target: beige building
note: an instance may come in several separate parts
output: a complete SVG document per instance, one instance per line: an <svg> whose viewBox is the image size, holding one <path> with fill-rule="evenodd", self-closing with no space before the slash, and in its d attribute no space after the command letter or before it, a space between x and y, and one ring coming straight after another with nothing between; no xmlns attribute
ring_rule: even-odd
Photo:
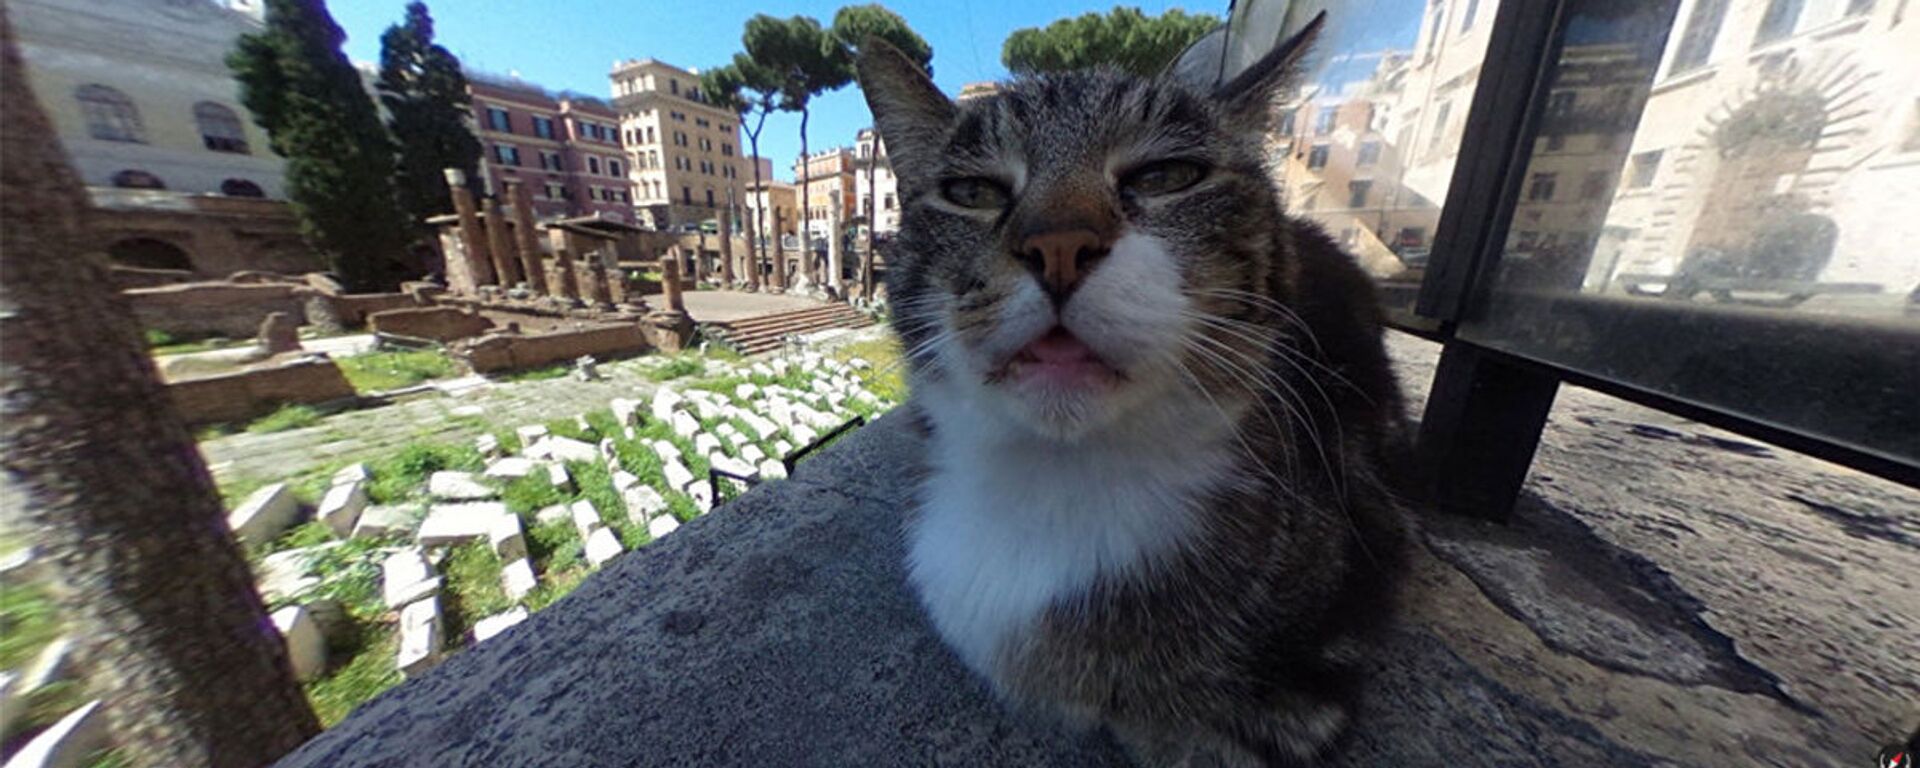
<svg viewBox="0 0 1920 768"><path fill-rule="evenodd" d="M766 241L770 233L777 233L782 239L791 239L797 235L799 225L798 192L796 185L774 179L769 176L756 187L749 181L743 212L745 226L752 228L757 241ZM765 210L764 216L759 212Z"/></svg>
<svg viewBox="0 0 1920 768"><path fill-rule="evenodd" d="M88 185L244 197L284 198L284 162L268 148L267 137L239 101L238 87L224 60L240 35L260 30L259 9L246 1L227 5L209 0L173 0L169 2L85 2L81 0L7 0L6 8L33 87L83 182Z"/></svg>
<svg viewBox="0 0 1920 768"><path fill-rule="evenodd" d="M811 179L801 194L805 195L810 239L817 241L816 248L825 248L824 241L829 234L829 217L836 211L843 222L856 215L857 186L855 178L855 161L853 152L844 146L815 153L802 162L797 160L793 168L797 186L802 179Z"/></svg>
<svg viewBox="0 0 1920 768"><path fill-rule="evenodd" d="M875 235L883 238L898 231L901 205L898 199L898 185L887 157L884 143L870 127L858 132L855 146L857 205L856 215L865 216L871 207L873 214L872 230Z"/></svg>
<svg viewBox="0 0 1920 768"><path fill-rule="evenodd" d="M752 169L740 149L738 115L705 102L699 90L697 73L649 58L617 62L610 75L614 107L618 111L622 144L626 150L635 191L633 203L642 220L660 229L691 229L718 218L721 213L742 202Z"/></svg>

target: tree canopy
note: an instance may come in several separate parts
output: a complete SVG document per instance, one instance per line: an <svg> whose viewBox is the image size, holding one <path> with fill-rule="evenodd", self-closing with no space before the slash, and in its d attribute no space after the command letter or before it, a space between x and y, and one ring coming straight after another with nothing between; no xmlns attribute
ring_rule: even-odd
<svg viewBox="0 0 1920 768"><path fill-rule="evenodd" d="M399 202L417 224L434 215L447 212L451 206L443 169L458 168L470 179L476 178L482 147L467 125L471 102L460 62L450 51L434 42L433 21L425 4L417 1L407 5L405 22L388 27L381 39L381 65L377 87L389 116L387 124L399 147L396 185Z"/></svg>
<svg viewBox="0 0 1920 768"><path fill-rule="evenodd" d="M358 74L340 49L345 37L321 0L267 0L264 29L241 37L227 60L241 89L241 100L269 136L270 148L285 158L289 201L307 240L327 257L334 271L350 290L365 291L384 286L386 265L402 255L411 237L394 193L394 147Z"/></svg>
<svg viewBox="0 0 1920 768"><path fill-rule="evenodd" d="M848 53L843 58L850 68L852 59L870 38L883 40L897 48L932 74L931 62L933 54L932 46L911 28L902 17L883 6L878 3L843 7L836 12L831 27L831 34L840 47Z"/></svg>
<svg viewBox="0 0 1920 768"><path fill-rule="evenodd" d="M1151 75L1162 71L1190 45L1222 23L1220 19L1209 14L1189 14L1174 8L1157 17L1149 16L1136 7L1117 6L1106 14L1090 13L1057 21L1044 27L1019 29L1010 34L1003 46L1002 62L1009 70L1018 74L1071 70L1111 64L1134 74Z"/></svg>

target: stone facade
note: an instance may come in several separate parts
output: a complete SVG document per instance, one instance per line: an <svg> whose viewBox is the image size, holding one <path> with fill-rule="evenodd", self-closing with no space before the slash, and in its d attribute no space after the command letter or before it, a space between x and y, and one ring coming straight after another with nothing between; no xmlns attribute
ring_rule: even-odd
<svg viewBox="0 0 1920 768"><path fill-rule="evenodd" d="M515 370L568 362L587 355L602 359L637 354L652 347L643 329L636 323L590 327L583 329L524 335L503 334L488 336L461 345L452 350L476 373Z"/></svg>
<svg viewBox="0 0 1920 768"><path fill-rule="evenodd" d="M94 206L102 213L91 218L87 229L92 249L105 252L115 266L182 271L198 277L219 277L245 270L297 273L325 268L322 258L303 242L291 211L285 202L158 191L94 187L90 189Z"/></svg>
<svg viewBox="0 0 1920 768"><path fill-rule="evenodd" d="M242 422L270 413L282 405L293 403L317 404L355 397L356 392L333 361L323 355L298 358L277 364L268 364L238 372L172 382L167 385L168 393L182 419L190 425L223 422Z"/></svg>
<svg viewBox="0 0 1920 768"><path fill-rule="evenodd" d="M507 181L525 184L535 216L543 220L567 217L597 217L619 222L634 222L632 187L617 125L619 116L605 102L587 97L555 95L532 83L468 70L469 92L473 102L475 135L483 145L481 184L489 194L505 198Z"/></svg>

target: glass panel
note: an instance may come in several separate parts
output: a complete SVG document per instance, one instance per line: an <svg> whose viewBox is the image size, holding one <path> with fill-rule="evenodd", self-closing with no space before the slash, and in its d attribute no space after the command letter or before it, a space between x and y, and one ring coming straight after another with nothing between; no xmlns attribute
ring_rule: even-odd
<svg viewBox="0 0 1920 768"><path fill-rule="evenodd" d="M1385 4L1361 21L1341 23L1339 10L1315 47L1319 53L1299 90L1283 105L1269 144L1289 212L1319 223L1357 257L1379 285L1389 309L1410 311L1426 268L1431 242L1456 160L1473 87L1478 80L1497 3L1460 0Z"/></svg>
<svg viewBox="0 0 1920 768"><path fill-rule="evenodd" d="M1465 339L1920 465L1920 247L1920 97L1920 70L1913 67L1911 21L1900 21L1898 3L1786 2L1779 0L1635 0L1573 0L1508 229L1486 293L1458 333Z"/></svg>

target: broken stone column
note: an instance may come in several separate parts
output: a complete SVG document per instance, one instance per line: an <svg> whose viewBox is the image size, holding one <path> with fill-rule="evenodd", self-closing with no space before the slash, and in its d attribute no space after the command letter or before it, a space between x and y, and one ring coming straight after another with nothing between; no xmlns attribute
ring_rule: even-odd
<svg viewBox="0 0 1920 768"><path fill-rule="evenodd" d="M697 236L697 244L694 250L693 267L693 281L697 284L704 282L707 278L707 268L705 259L707 236L703 229Z"/></svg>
<svg viewBox="0 0 1920 768"><path fill-rule="evenodd" d="M583 261L581 295L581 299L598 308L605 308L614 305L606 267L599 253L589 253Z"/></svg>
<svg viewBox="0 0 1920 768"><path fill-rule="evenodd" d="M500 287L511 288L522 281L518 262L514 254L505 216L497 198L490 198L486 201L484 221L487 237L489 253Z"/></svg>
<svg viewBox="0 0 1920 768"><path fill-rule="evenodd" d="M524 184L510 181L506 186L508 196L512 206L513 235L518 252L520 266L530 289L540 295L551 295L542 262L543 258L534 230L531 197Z"/></svg>
<svg viewBox="0 0 1920 768"><path fill-rule="evenodd" d="M478 218L476 205L462 170L450 168L443 170L459 223L460 238L463 246L460 258L456 259L449 253L448 273L449 287L457 292L472 295L476 293L478 287L495 284L497 275L490 259L486 235Z"/></svg>
<svg viewBox="0 0 1920 768"><path fill-rule="evenodd" d="M663 290L666 300L668 310L675 312L684 312L685 308L680 281L680 255L676 246L669 249L667 257L661 260Z"/></svg>
<svg viewBox="0 0 1920 768"><path fill-rule="evenodd" d="M720 239L719 250L722 289L733 289L735 281L735 274L732 244L732 210L730 206L719 218L718 230Z"/></svg>
<svg viewBox="0 0 1920 768"><path fill-rule="evenodd" d="M769 249L772 257L772 265L771 282L776 292L783 292L787 287L787 268L782 239L780 235L781 220L779 208L772 209L773 228L771 232L772 245Z"/></svg>
<svg viewBox="0 0 1920 768"><path fill-rule="evenodd" d="M829 208L827 224L828 232L828 258L827 265L829 273L823 283L831 288L833 295L838 298L845 298L845 287L843 279L843 262L841 230L841 210L837 196Z"/></svg>
<svg viewBox="0 0 1920 768"><path fill-rule="evenodd" d="M571 251L565 248L558 248L552 261L548 284L552 296L570 301L579 299L580 295L579 285L575 270Z"/></svg>
<svg viewBox="0 0 1920 768"><path fill-rule="evenodd" d="M269 356L302 349L298 334L299 323L287 312L271 312L262 322L259 328L258 345L265 354Z"/></svg>
<svg viewBox="0 0 1920 768"><path fill-rule="evenodd" d="M760 289L761 277L761 261L757 242L759 238L755 227L750 223L743 228L744 232L746 250L745 259L747 272L746 279L746 290L756 292Z"/></svg>

